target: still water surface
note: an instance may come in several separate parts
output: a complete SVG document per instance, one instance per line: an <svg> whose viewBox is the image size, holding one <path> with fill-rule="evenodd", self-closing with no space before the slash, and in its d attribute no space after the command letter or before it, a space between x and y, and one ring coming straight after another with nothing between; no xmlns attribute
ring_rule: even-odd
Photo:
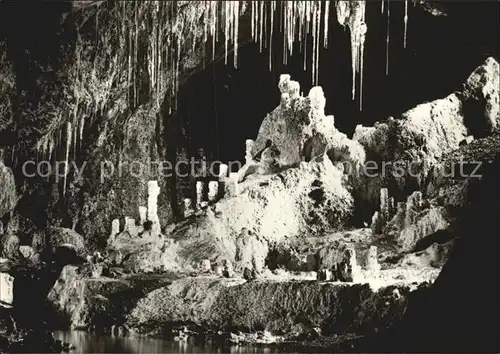
<svg viewBox="0 0 500 354"><path fill-rule="evenodd" d="M279 353L280 349L260 346L232 346L223 348L207 345L201 345L190 342L183 341L179 342L139 337L129 337L105 335L100 335L79 331L59 331L54 333L54 338L70 343L77 348L71 353L173 353L270 353Z"/></svg>

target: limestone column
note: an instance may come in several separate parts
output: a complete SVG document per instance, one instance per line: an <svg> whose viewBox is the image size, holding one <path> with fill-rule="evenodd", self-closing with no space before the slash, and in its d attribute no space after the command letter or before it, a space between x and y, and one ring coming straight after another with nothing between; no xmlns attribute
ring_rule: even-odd
<svg viewBox="0 0 500 354"><path fill-rule="evenodd" d="M119 234L120 230L120 223L119 219L114 219L112 222L111 226L111 230L110 239L113 240L114 240L117 235Z"/></svg>
<svg viewBox="0 0 500 354"><path fill-rule="evenodd" d="M204 182L202 181L197 181L196 184L196 205L198 208L201 207L202 201L203 203L203 198Z"/></svg>
<svg viewBox="0 0 500 354"><path fill-rule="evenodd" d="M147 207L141 206L139 206L139 208L140 224L143 225L147 220L147 215L148 211Z"/></svg>
<svg viewBox="0 0 500 354"><path fill-rule="evenodd" d="M127 231L130 235L132 237L137 237L138 235L138 230L136 224L135 218L125 217L125 231Z"/></svg>
<svg viewBox="0 0 500 354"><path fill-rule="evenodd" d="M367 256L367 270L371 271L373 276L379 273L380 269L380 265L378 262L378 258L377 256L378 252L377 246L370 246Z"/></svg>
<svg viewBox="0 0 500 354"><path fill-rule="evenodd" d="M208 185L208 199L210 202L214 202L218 197L219 186L219 182L215 181L210 181Z"/></svg>
<svg viewBox="0 0 500 354"><path fill-rule="evenodd" d="M221 164L219 167L219 178L222 179L227 178L228 174L228 165L226 164Z"/></svg>
<svg viewBox="0 0 500 354"><path fill-rule="evenodd" d="M192 199L190 198L187 198L183 199L183 211L184 217L188 217L192 215L194 210L192 203Z"/></svg>
<svg viewBox="0 0 500 354"><path fill-rule="evenodd" d="M253 160L253 155L252 153L254 144L254 140L250 139L247 139L246 142L246 153L245 158L247 164Z"/></svg>
<svg viewBox="0 0 500 354"><path fill-rule="evenodd" d="M229 182L231 186L230 189L232 192L233 190L235 194L238 194L238 173L236 172L231 172L229 175Z"/></svg>
<svg viewBox="0 0 500 354"><path fill-rule="evenodd" d="M5 305L11 306L13 305L14 295L14 277L7 273L0 273L0 303L7 304Z"/></svg>
<svg viewBox="0 0 500 354"><path fill-rule="evenodd" d="M158 236L160 233L160 225L158 216L157 211L157 204L158 196L160 193L160 188L157 181L148 181L148 201L147 214L147 218L152 224L151 232L152 236Z"/></svg>

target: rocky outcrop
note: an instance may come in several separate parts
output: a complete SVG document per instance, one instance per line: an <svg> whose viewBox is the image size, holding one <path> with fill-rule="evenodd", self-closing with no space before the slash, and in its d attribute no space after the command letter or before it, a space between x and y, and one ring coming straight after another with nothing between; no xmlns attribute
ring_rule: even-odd
<svg viewBox="0 0 500 354"><path fill-rule="evenodd" d="M293 238L299 235L309 234L323 230L344 227L351 216L353 199L343 183L343 176L342 171L335 167L330 160L326 159L319 162L303 163L297 168L292 168L266 178L252 180L238 186L240 192L235 196L227 198L216 204L216 217L229 234L237 235L243 227L252 231L270 242L279 242L287 238ZM281 212L287 209L286 218Z"/></svg>
<svg viewBox="0 0 500 354"><path fill-rule="evenodd" d="M60 247L64 247L72 249L80 256L85 255L86 251L85 243L83 237L73 230L64 228L54 227L50 227L42 232L36 234L32 241L32 246L34 251L43 255L43 257L52 257Z"/></svg>
<svg viewBox="0 0 500 354"><path fill-rule="evenodd" d="M457 228L463 235L455 242L448 259L435 283L426 291L417 296L410 302L403 320L388 331L376 337L375 343L370 340L366 347L356 349L360 352L366 351L395 352L415 351L424 352L432 351L447 352L465 351L496 352L500 349L497 330L491 324L500 314L500 307L497 300L500 295L500 287L498 282L493 280L499 277L498 257L500 222L499 184L500 172L500 153L497 152L493 163L485 166L483 170L484 177L477 186L475 193L467 195L463 217ZM469 285L464 279L464 274L473 274L474 283L479 284L479 288Z"/></svg>
<svg viewBox="0 0 500 354"><path fill-rule="evenodd" d="M419 191L413 193L407 198L406 202L399 202L395 208L388 195L387 189L381 189L381 198L380 211L375 212L371 227L373 233L389 240L400 247L403 252L411 251L416 246L419 241L432 234L438 231L447 229L451 224L453 217L445 206L437 204L436 200L430 200L423 198L422 193Z"/></svg>
<svg viewBox="0 0 500 354"><path fill-rule="evenodd" d="M86 328L92 324L96 324L101 320L103 326L115 324L115 319L111 320L103 317L107 316L111 317L116 315L111 307L112 305L108 298L113 294L130 289L130 285L127 282L113 279L86 279L77 273L77 267L73 266L65 266L56 283L48 295L48 301L59 316L58 317L65 320L73 328Z"/></svg>
<svg viewBox="0 0 500 354"><path fill-rule="evenodd" d="M253 271L258 274L264 270L265 262L269 252L269 248L267 242L257 235L246 229L242 229L241 233L237 239L236 244L236 251L235 260L241 273L247 268L251 271Z"/></svg>
<svg viewBox="0 0 500 354"><path fill-rule="evenodd" d="M112 326L124 324L126 315L135 304L137 300L149 292L171 282L172 277L165 275L161 278L149 278L145 276L134 278L125 278L119 279L104 277L95 278L87 277L84 269L69 265L63 268L62 272L47 297L47 303L52 311L51 326L68 326L72 328L88 329L109 332Z"/></svg>
<svg viewBox="0 0 500 354"><path fill-rule="evenodd" d="M500 129L500 64L492 57L490 57L470 75L464 84L462 92L462 98L471 115L470 117L466 117L466 124L469 130L476 136L483 136Z"/></svg>
<svg viewBox="0 0 500 354"><path fill-rule="evenodd" d="M334 126L334 116L325 116L326 99L321 87L313 87L306 98L300 95L300 83L292 80L289 75L281 75L279 85L281 93L281 104L263 120L258 135L252 148L253 155L263 149L267 140L271 140L280 151L280 165L285 166L296 166L302 161L310 161L328 156L335 163L348 163L352 173L365 162L365 154L363 148L360 144L347 138L345 134L338 131Z"/></svg>
<svg viewBox="0 0 500 354"><path fill-rule="evenodd" d="M0 41L0 117L0 137L2 137L1 132L6 129L12 129L13 117L12 97L16 86L15 74L13 70L12 65L8 58L7 46L5 42Z"/></svg>
<svg viewBox="0 0 500 354"><path fill-rule="evenodd" d="M175 281L170 285L152 292L138 302L128 317L127 323L130 328L139 333L158 333L159 329L178 323L188 323L220 330L229 329L247 332L258 330L266 330L274 334L289 334L302 325L320 328L323 334L363 333L369 328L383 329L400 317L406 305L406 297L410 290L406 287L389 287L373 291L366 285L344 286L339 284L304 281L300 282L260 281L241 284L241 280L201 278L190 278ZM384 303L387 310L384 315L380 315L377 306Z"/></svg>
<svg viewBox="0 0 500 354"><path fill-rule="evenodd" d="M477 139L470 143L442 157L438 163L432 167L427 178L423 192L430 198L440 200L440 204L457 209L462 208L465 204L467 199L467 195L474 192L474 186L481 181L483 173L483 169L492 163L500 146L500 133L496 132L485 138Z"/></svg>
<svg viewBox="0 0 500 354"><path fill-rule="evenodd" d="M442 268L448 259L454 243L454 241L449 241L442 244L436 242L431 245L423 250L406 254L399 262L401 266L433 267L438 268Z"/></svg>
<svg viewBox="0 0 500 354"><path fill-rule="evenodd" d="M4 216L8 212L13 210L17 202L16 186L14 176L11 169L9 167L5 166L3 162L0 157L0 187L1 185L0 194L0 217Z"/></svg>
<svg viewBox="0 0 500 354"><path fill-rule="evenodd" d="M368 172L362 175L362 195L368 200L377 201L380 188L386 186L391 194L398 200L417 189L427 175L430 168L435 162L445 154L458 148L460 143L467 135L467 130L463 122L462 103L456 95L452 94L446 98L422 104L405 113L398 119L389 118L386 122L376 124L372 127L357 126L353 138L364 146L370 164Z"/></svg>
<svg viewBox="0 0 500 354"><path fill-rule="evenodd" d="M462 90L441 99L421 104L405 113L397 119L390 118L382 123L376 123L374 127L357 126L352 140L358 141L365 148L367 159L371 163L370 174L360 185L363 198L376 202L380 188L387 187L396 200L400 200L419 188L426 186L434 169L445 169L449 176L451 166L444 166L441 162L446 155L459 148L462 142L472 133L480 137L490 134L498 125L498 113L500 108L498 86L498 61L489 57L484 64L473 72L464 84Z"/></svg>

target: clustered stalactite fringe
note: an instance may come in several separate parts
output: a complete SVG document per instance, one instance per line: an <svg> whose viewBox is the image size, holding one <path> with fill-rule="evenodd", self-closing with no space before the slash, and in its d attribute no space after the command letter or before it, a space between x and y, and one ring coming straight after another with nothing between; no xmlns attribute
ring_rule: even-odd
<svg viewBox="0 0 500 354"><path fill-rule="evenodd" d="M318 85L320 47L327 48L331 8L335 10L338 22L350 31L352 64L352 98L359 92L360 110L362 105L364 48L366 31L366 0L309 1L169 1L143 0L115 2L114 9L117 22L115 34L119 50L113 60L125 75L129 101L134 108L139 105L139 87L143 74L140 69L141 61L147 60L149 95L159 106L168 91L175 110L176 96L180 85L181 54L190 40L193 52L197 44L204 46L212 42L212 58L215 59L217 43L224 41L225 64L228 64L229 52L233 53L233 64L237 68L238 58L240 16L250 10L252 40L258 44L261 51L265 47L269 47L269 69L272 69L272 42L277 28L283 36L284 43L282 56L284 65L293 53L294 44L298 41L304 60L304 71L307 67L308 54L306 49L308 39L312 38L311 69L313 85ZM71 148L76 155L77 139L82 145L85 123L85 113L80 111L80 103L89 97L81 97L82 87L85 81L78 68L82 59L77 49L74 79L74 90L75 106L69 118L59 120L58 127L50 127L36 145L37 154L52 157L53 152L61 147L66 149L64 160L69 161ZM381 12L386 12L388 19L387 34L386 73L388 73L390 30L391 0L381 0ZM105 88L109 90L122 73L115 72L105 80ZM103 109L106 99L93 97L89 100L95 103L95 112ZM405 0L405 22L404 47L406 44L409 0ZM101 55L108 54L110 43L100 43ZM139 58L138 53L144 43L146 47L146 58ZM97 10L95 21L96 33L100 32L99 14ZM65 136L61 134L65 120L68 124ZM14 156L16 147L11 150ZM279 16L280 24L275 22ZM356 79L359 74L359 85Z"/></svg>

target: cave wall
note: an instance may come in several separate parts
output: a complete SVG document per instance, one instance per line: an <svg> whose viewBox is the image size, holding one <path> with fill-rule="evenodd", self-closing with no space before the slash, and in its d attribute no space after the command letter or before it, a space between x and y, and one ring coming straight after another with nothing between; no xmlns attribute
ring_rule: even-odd
<svg viewBox="0 0 500 354"><path fill-rule="evenodd" d="M23 195L16 212L26 218L33 220L38 227L53 225L73 228L82 233L94 245L107 238L113 218L138 217L138 205L146 205L146 181L159 178L153 171L135 176L131 167L124 167L121 177L117 171L118 166L135 161L148 165L147 161L164 161L171 150L168 137L174 129L166 128L175 105L172 98L177 88L189 74L199 66L205 49L198 26L205 13L198 3L168 4L165 29L175 28L168 33L168 41L177 41L174 54L178 54L175 68L166 67L161 77L162 83L152 87L148 46L152 36L148 30L161 20L152 16L155 3L120 3L110 2L92 4L71 11L71 6L30 6L26 9L19 4L2 4L2 24L0 42L2 111L1 120L1 148L6 163L14 169L19 194ZM67 178L56 180L56 176L26 178L22 170L23 162L43 160L53 163L65 161L83 170L81 177L73 167ZM173 219L170 187L168 179L160 179L159 216L164 225ZM115 173L101 182L102 163L115 165ZM33 20L34 28L24 35L20 23L27 19ZM134 13L136 18L128 19L126 13Z"/></svg>
<svg viewBox="0 0 500 354"><path fill-rule="evenodd" d="M71 227L84 234L87 240L104 239L109 231L111 219L126 216L137 217L137 207L145 204L146 182L154 175L145 173L139 179L128 173L120 179L116 174L102 183L98 182L102 162L122 162L157 160L177 161L187 136L194 140L206 134L209 141L200 144L207 152L222 160L239 158L244 150L243 134L254 135L251 131L264 116L256 109L239 118L252 117L242 130L228 133L238 119L238 109L219 103L215 109L221 119L218 131L193 134L193 130L200 130L202 110L186 118L182 107L199 104L214 92L203 88L196 101L179 93L180 107L173 97L193 74L207 68L220 77L232 69L236 81L219 81L215 90L220 99L221 85L226 93L225 101L247 101L255 108L261 106L266 112L277 103L272 94L277 76L284 71L300 72L303 64L300 53L286 67L281 65L281 55L272 56L273 69L237 98L235 89L254 75L242 67L236 70L222 61L226 50L222 34L215 45L206 40L203 28L211 14L196 2L91 2L72 8L70 2L55 5L2 3L0 27L0 96L0 148L6 164L13 168L19 195L23 195L16 212L43 227L49 224ZM417 7L410 12L408 49L404 51L401 38L391 42L391 68L389 77L384 79L385 54L383 50L387 22L378 4L368 5L369 27L365 57L379 56L377 60L366 60L365 91L364 109L360 114L357 100L351 100L350 52L348 32L338 25L332 26L327 49L321 49L320 81L333 105L326 110L336 115L336 123L347 132L358 123L378 117L383 118L389 113L381 103L406 102L388 106L394 110L402 110L423 99L422 93L432 87L426 80L442 70L449 63L442 58L439 65L433 65L435 58L426 56L424 72L396 64L401 57L409 58L437 32L449 26L448 36L437 36L431 48L447 51L446 43L471 9L464 5L453 20L434 19L425 36L418 37L422 22L433 18ZM27 160L72 161L80 168L86 163L83 175L79 178L71 174L57 183L53 178L24 178L20 167ZM471 67L481 55L499 54L497 48L484 39L487 27L482 23L491 23L493 5L478 6L478 17L468 18L470 27L480 28L469 37L475 50L478 37L483 53L466 61ZM165 225L178 214L178 181L171 177L160 180L160 218ZM239 46L251 41L249 9L240 8ZM395 3L391 23L391 38L401 37L403 6ZM166 48L163 70L152 70L155 39L159 47ZM241 64L251 65L257 50L249 45L240 52ZM421 79L420 94L404 99L397 93L416 88L408 76ZM308 69L295 77L307 88L311 78L309 63ZM280 36L275 36L273 53L280 53ZM266 67L269 53L263 50L259 64ZM457 46L452 55L463 56L466 46ZM195 79L185 85L187 91L198 86ZM161 18L154 14L157 5L162 7ZM259 89L269 82L272 89ZM161 41L160 31L167 35ZM190 146L192 152L201 146ZM472 69L462 68L468 75ZM219 146L213 142L223 139ZM457 73L449 71L451 78ZM221 133L220 126L228 130Z"/></svg>

